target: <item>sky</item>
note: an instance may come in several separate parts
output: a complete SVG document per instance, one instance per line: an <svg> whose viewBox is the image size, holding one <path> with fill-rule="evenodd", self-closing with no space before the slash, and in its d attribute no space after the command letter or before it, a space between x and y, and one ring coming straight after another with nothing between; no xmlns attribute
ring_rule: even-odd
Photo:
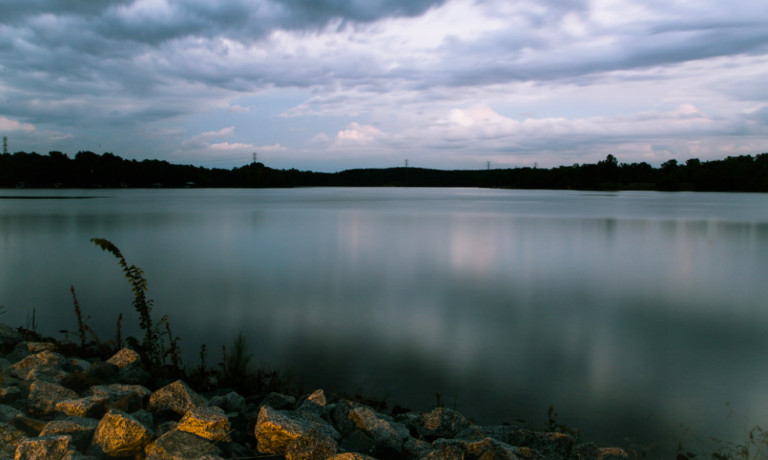
<svg viewBox="0 0 768 460"><path fill-rule="evenodd" d="M768 2L761 0L347 0L0 0L0 134L8 137L8 151L75 153L82 150L227 169L251 163L255 151L259 161L273 168L324 171L405 165L443 169L475 169L530 166L548 167L597 162L612 153L621 163L646 162L656 166L672 158L709 160L768 151Z"/></svg>

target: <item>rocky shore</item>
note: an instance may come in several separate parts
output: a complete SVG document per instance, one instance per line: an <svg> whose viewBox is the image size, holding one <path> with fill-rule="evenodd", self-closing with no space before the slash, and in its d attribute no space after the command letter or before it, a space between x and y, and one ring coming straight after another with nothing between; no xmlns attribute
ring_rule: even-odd
<svg viewBox="0 0 768 460"><path fill-rule="evenodd" d="M452 459L555 459L604 460L629 458L627 452L619 448L601 447L560 432L542 432L509 425L493 426L478 425L453 410L441 406L427 412L406 412L395 415L381 413L368 405L344 399L330 400L322 390L298 397L273 392L265 395L243 395L224 389L200 395L183 381L159 382L145 371L136 352L125 347L106 360L65 356L54 341L25 341L21 332L0 323L0 426L0 459L112 459L117 458L178 459L261 458L361 460L370 459Z"/></svg>

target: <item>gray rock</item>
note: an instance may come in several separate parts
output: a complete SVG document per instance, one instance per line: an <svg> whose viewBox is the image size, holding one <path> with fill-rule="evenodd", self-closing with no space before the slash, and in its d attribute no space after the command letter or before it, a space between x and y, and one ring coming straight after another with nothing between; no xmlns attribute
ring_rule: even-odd
<svg viewBox="0 0 768 460"><path fill-rule="evenodd" d="M2 404L0 407L0 423L11 423L16 416L16 415L21 414L21 411L13 407L8 405Z"/></svg>
<svg viewBox="0 0 768 460"><path fill-rule="evenodd" d="M345 453L342 453L331 456L326 460L376 460L375 458L367 455L355 452L349 452Z"/></svg>
<svg viewBox="0 0 768 460"><path fill-rule="evenodd" d="M215 396L209 399L209 405L219 407L228 413L245 412L247 407L245 398L236 392L233 391L222 396Z"/></svg>
<svg viewBox="0 0 768 460"><path fill-rule="evenodd" d="M40 436L55 435L68 435L72 438L72 443L79 451L84 452L90 444L99 421L91 418L73 417L68 417L61 420L55 420L50 422L45 425L40 433Z"/></svg>
<svg viewBox="0 0 768 460"><path fill-rule="evenodd" d="M145 426L135 418L126 413L113 409L104 414L97 427L94 435L93 444L99 447L104 454L111 456L131 456L140 454L144 452L144 447L151 442L151 438L149 428Z"/></svg>
<svg viewBox="0 0 768 460"><path fill-rule="evenodd" d="M128 348L123 348L116 353L105 362L115 365L119 368L123 369L134 363L141 363L141 359L139 354L135 351Z"/></svg>
<svg viewBox="0 0 768 460"><path fill-rule="evenodd" d="M100 396L88 396L83 398L62 400L56 403L55 407L55 411L70 416L99 419L105 412L109 399L107 396L102 395Z"/></svg>
<svg viewBox="0 0 768 460"><path fill-rule="evenodd" d="M23 335L15 329L12 328L3 323L0 323L0 345L15 345L23 340Z"/></svg>
<svg viewBox="0 0 768 460"><path fill-rule="evenodd" d="M303 435L292 441L288 446L285 454L286 460L324 460L336 453L338 449L338 443L333 439L323 435L314 429L311 429Z"/></svg>
<svg viewBox="0 0 768 460"><path fill-rule="evenodd" d="M36 354L41 352L48 351L52 352L56 350L56 344L49 342L26 342L26 346L29 352Z"/></svg>
<svg viewBox="0 0 768 460"><path fill-rule="evenodd" d="M77 394L73 391L57 384L43 381L35 381L31 383L28 399L29 408L32 412L42 415L55 413L55 406L58 401L77 398Z"/></svg>
<svg viewBox="0 0 768 460"><path fill-rule="evenodd" d="M298 410L307 411L313 411L319 414L324 414L327 406L327 401L323 389L318 389L306 397L299 403Z"/></svg>
<svg viewBox="0 0 768 460"><path fill-rule="evenodd" d="M113 408L129 413L136 411L143 408L151 393L146 387L139 385L131 385L117 384L92 386L89 390L90 396L102 396L107 398L106 409Z"/></svg>
<svg viewBox="0 0 768 460"><path fill-rule="evenodd" d="M378 413L368 406L347 401L340 401L334 408L333 416L337 426L347 435L352 435L357 431L372 441L375 446L381 446L398 451L402 450L403 444L410 436L408 429L401 423L396 422L389 416Z"/></svg>
<svg viewBox="0 0 768 460"><path fill-rule="evenodd" d="M263 405L260 410L254 432L258 444L257 447L260 453L273 453L285 455L288 447L295 440L306 435L309 431L313 429L313 436L329 438L336 441L342 438L335 428L323 419L310 413L295 411L279 411Z"/></svg>
<svg viewBox="0 0 768 460"><path fill-rule="evenodd" d="M0 403L10 403L19 399L23 397L23 392L19 387L15 386L9 386L0 388Z"/></svg>
<svg viewBox="0 0 768 460"><path fill-rule="evenodd" d="M213 443L187 432L173 430L164 434L154 441L146 446L145 451L147 460L174 460L199 459L206 458L210 459L219 458L220 450Z"/></svg>
<svg viewBox="0 0 768 460"><path fill-rule="evenodd" d="M28 416L23 413L19 413L13 418L12 424L17 428L24 432L31 437L35 437L39 435L46 423L45 421L34 418Z"/></svg>
<svg viewBox="0 0 768 460"><path fill-rule="evenodd" d="M122 382L132 384L138 384L143 385L147 384L152 380L151 376L143 367L140 363L135 363L119 370L118 379Z"/></svg>
<svg viewBox="0 0 768 460"><path fill-rule="evenodd" d="M94 361L83 373L84 377L99 383L104 384L115 380L118 376L119 368L113 364L106 363L101 361Z"/></svg>
<svg viewBox="0 0 768 460"><path fill-rule="evenodd" d="M454 410L443 407L439 407L429 412L422 413L418 423L415 427L418 434L428 439L443 438L451 438L463 430L471 426L471 422L461 414Z"/></svg>
<svg viewBox="0 0 768 460"><path fill-rule="evenodd" d="M167 414L171 413L179 415L183 415L189 410L195 407L206 406L207 402L204 398L192 390L187 384L180 380L174 382L163 387L151 394L149 402L149 410L156 413Z"/></svg>
<svg viewBox="0 0 768 460"><path fill-rule="evenodd" d="M26 438L27 440L26 434L9 423L0 422L0 458L13 458L17 448Z"/></svg>
<svg viewBox="0 0 768 460"><path fill-rule="evenodd" d="M40 373L48 372L54 375L63 375L59 372L63 372L62 367L66 364L66 360L61 354L51 351L42 351L42 352L26 356L11 366L11 374L14 376L24 380L33 380L40 377Z"/></svg>
<svg viewBox="0 0 768 460"><path fill-rule="evenodd" d="M51 436L44 436L36 438L26 439L19 444L16 450L14 460L20 460L68 459L82 458L82 456L72 449L70 445L72 437L64 435L53 435Z"/></svg>
<svg viewBox="0 0 768 460"><path fill-rule="evenodd" d="M209 407L201 406L203 407L194 407L188 411L184 415L177 425L177 430L191 433L208 440L220 442L232 442L229 435L230 429L229 421L224 412L221 408L215 406Z"/></svg>
<svg viewBox="0 0 768 460"><path fill-rule="evenodd" d="M457 447L461 449L465 457L469 458L505 460L516 460L521 456L523 456L518 448L491 438L487 438L477 441L470 441L453 439L449 440L443 439L438 439L433 443L433 447L438 451L442 451L447 448L451 449Z"/></svg>
<svg viewBox="0 0 768 460"><path fill-rule="evenodd" d="M263 406L267 406L273 409L280 410L287 410L292 409L296 406L296 401L295 397L281 394L280 393L272 392L267 395L264 400L260 403L259 408Z"/></svg>

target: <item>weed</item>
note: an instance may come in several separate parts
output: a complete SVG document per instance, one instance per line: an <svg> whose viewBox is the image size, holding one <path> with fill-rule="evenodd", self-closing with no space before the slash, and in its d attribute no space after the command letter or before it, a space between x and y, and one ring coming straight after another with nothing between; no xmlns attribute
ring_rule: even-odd
<svg viewBox="0 0 768 460"><path fill-rule="evenodd" d="M151 316L152 300L147 299L146 293L148 289L148 284L141 269L134 265L129 266L125 258L121 252L111 241L101 238L92 238L91 241L104 251L110 253L117 258L120 265L126 278L129 282L134 296L133 305L139 316L139 324L141 328L145 333L145 337L139 348L142 352L143 357L151 368L159 366L161 362L161 353L158 343L158 334L157 330L153 328L153 324Z"/></svg>

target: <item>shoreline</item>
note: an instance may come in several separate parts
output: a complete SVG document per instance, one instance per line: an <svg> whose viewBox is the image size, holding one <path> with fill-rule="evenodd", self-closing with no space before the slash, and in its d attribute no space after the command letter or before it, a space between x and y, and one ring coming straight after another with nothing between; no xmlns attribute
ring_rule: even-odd
<svg viewBox="0 0 768 460"><path fill-rule="evenodd" d="M600 447L582 440L573 432L536 430L510 425L485 426L476 424L451 408L438 407L426 412L412 412L401 408L387 413L372 400L347 396L330 398L320 388L311 394L293 395L267 389L258 393L242 394L219 382L201 395L186 380L195 380L186 372L177 376L149 374L136 351L124 347L105 360L85 350L81 355L72 355L78 348L73 344L38 336L21 328L14 329L0 323L0 368L2 379L0 391L0 428L4 441L1 454L17 458L33 458L34 453L46 455L63 452L71 458L103 459L130 456L137 458L197 458L204 453L210 458L230 458L268 455L293 459L333 458L339 460L370 459L514 458L569 459L618 459L631 457L627 451L614 447ZM248 373L240 378L253 378Z"/></svg>

